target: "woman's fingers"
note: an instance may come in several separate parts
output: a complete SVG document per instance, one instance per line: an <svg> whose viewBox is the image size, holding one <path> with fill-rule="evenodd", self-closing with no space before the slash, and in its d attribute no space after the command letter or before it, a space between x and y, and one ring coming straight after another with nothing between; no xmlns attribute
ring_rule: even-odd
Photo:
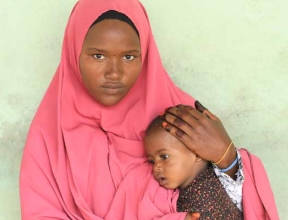
<svg viewBox="0 0 288 220"><path fill-rule="evenodd" d="M196 100L195 105L196 109L191 106L183 105L178 105L177 107L180 109L184 110L188 113L192 115L193 117L197 119L201 119L206 118L203 116L205 116L213 120L218 120L219 122L219 118L212 113L206 108L205 107L201 107L200 109L199 105L197 109ZM171 110L172 110L172 108L168 109Z"/></svg>
<svg viewBox="0 0 288 220"><path fill-rule="evenodd" d="M198 111L202 113L206 110L209 110L203 106L197 99L195 102L195 107Z"/></svg>
<svg viewBox="0 0 288 220"><path fill-rule="evenodd" d="M163 126L165 130L169 132L179 140L189 149L193 152L197 154L202 150L200 148L203 144L205 136L202 135L204 131L206 122L204 121L211 120L207 116L199 112L194 108L189 106L179 105L180 106L169 108L166 112L164 118L167 123L165 127ZM203 143L199 145L199 141Z"/></svg>
<svg viewBox="0 0 288 220"><path fill-rule="evenodd" d="M192 138L204 129L205 125L207 125L211 119L209 117L213 118L213 119L217 117L214 115L206 110L204 110L208 112L206 114L202 114L192 107L188 106L184 106L183 105L175 107L168 109L168 110L165 115L165 120L176 127L181 130L185 133Z"/></svg>
<svg viewBox="0 0 288 220"><path fill-rule="evenodd" d="M202 113L204 114L210 119L211 119L215 121L220 121L220 119L209 111L210 110L206 110Z"/></svg>
<svg viewBox="0 0 288 220"><path fill-rule="evenodd" d="M194 118L199 120L200 119L205 117L206 116L199 111L191 106L183 105L178 105L178 106L171 108L168 109L169 112L176 115L181 118L183 114L183 118L188 114L189 115ZM184 112L184 116L183 113L183 111ZM186 111L186 115L185 113ZM180 114L182 113L182 115Z"/></svg>
<svg viewBox="0 0 288 220"><path fill-rule="evenodd" d="M219 118L206 109L204 109L202 113L190 106L182 105L177 105L179 106L169 108L166 113L163 117L167 126L163 126L167 132L168 131L185 145L189 149L196 154L206 160L216 162L220 159L227 148L231 142L230 138L222 124Z"/></svg>
<svg viewBox="0 0 288 220"><path fill-rule="evenodd" d="M186 135L188 134L184 132L185 131L179 129L172 124L166 121L162 123L162 125L164 129L172 135L176 137L178 139L186 146L192 145L190 144L194 142L193 141L190 135ZM194 151L194 149L190 149L193 151ZM189 149L191 148L189 147L188 147Z"/></svg>

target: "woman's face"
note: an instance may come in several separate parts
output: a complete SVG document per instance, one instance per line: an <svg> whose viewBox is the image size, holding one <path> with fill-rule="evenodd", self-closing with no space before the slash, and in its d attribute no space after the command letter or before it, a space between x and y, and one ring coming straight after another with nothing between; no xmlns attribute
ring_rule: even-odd
<svg viewBox="0 0 288 220"><path fill-rule="evenodd" d="M124 97L129 91L137 79L142 67L140 41L138 36L133 28L128 24L120 20L108 19L100 22L94 25L89 29L85 38L80 56L80 70L84 85L88 91L96 101L105 106L111 106L116 104L124 98Z"/></svg>

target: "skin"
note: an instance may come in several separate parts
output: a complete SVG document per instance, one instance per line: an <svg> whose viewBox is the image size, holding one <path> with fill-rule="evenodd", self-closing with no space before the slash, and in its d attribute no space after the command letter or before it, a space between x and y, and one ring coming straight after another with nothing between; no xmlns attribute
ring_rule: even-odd
<svg viewBox="0 0 288 220"><path fill-rule="evenodd" d="M84 86L93 98L100 104L106 106L111 106L115 105L123 99L135 83L142 69L140 40L138 36L131 26L124 22L117 20L112 20L108 19L100 22L90 28L84 40L79 60L80 70ZM231 141L231 140L221 122L216 116L206 109L200 112L189 106L180 105L166 111L166 120L170 127L168 132L185 145L191 151L203 158L203 159L216 162L221 158ZM236 157L236 149L233 145L226 156L218 166L220 168L225 168L231 164ZM199 219L199 213L188 213L185 219ZM234 168L226 173L235 179L235 174L238 168L238 164ZM178 187L185 186L186 182L184 176L183 183Z"/></svg>
<svg viewBox="0 0 288 220"><path fill-rule="evenodd" d="M184 188L188 186L203 170L207 168L207 162L198 157L191 151L180 141L175 137L166 132L160 125L158 127L147 134L144 139L144 146L147 154L148 160L153 166L153 175L155 179L159 182L159 184L168 189ZM200 213L187 213L184 220L200 220Z"/></svg>
<svg viewBox="0 0 288 220"><path fill-rule="evenodd" d="M142 67L140 41L138 36L134 29L128 24L122 21L111 19L106 19L92 26L88 31L84 41L79 60L80 70L84 86L93 98L100 104L106 106L111 106L116 104L122 100L132 87L136 81Z"/></svg>
<svg viewBox="0 0 288 220"><path fill-rule="evenodd" d="M176 138L172 135L168 133L160 126L157 127L145 137L144 144L148 159L148 162L153 165L153 175L155 179L159 182L159 184L167 189L174 189L178 188L182 189L188 186L203 170L207 168L207 162L202 160L187 148Z"/></svg>
<svg viewBox="0 0 288 220"><path fill-rule="evenodd" d="M194 108L190 106L182 105L181 105L167 109L165 115L165 119L168 124L165 129L165 130L171 134L184 144L190 150L204 159L208 161L217 162L221 159L231 142L231 140L222 123L219 118L206 109L203 109L203 112ZM222 169L227 167L236 159L237 153L234 143L228 152L221 162L217 166ZM231 178L236 179L235 173L237 172L238 168L238 163L230 170L226 172Z"/></svg>

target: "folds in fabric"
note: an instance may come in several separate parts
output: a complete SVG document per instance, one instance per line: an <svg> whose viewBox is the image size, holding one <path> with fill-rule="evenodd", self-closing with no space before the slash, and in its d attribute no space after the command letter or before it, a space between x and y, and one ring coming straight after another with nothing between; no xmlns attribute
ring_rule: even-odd
<svg viewBox="0 0 288 220"><path fill-rule="evenodd" d="M109 220L115 219L119 219L157 220L184 219L187 213L178 213L176 209L176 204L179 194L178 190L167 190L159 185L157 181L153 178L150 164L143 164L143 165L131 171L122 182L115 196L109 211L105 219ZM245 178L243 186L243 215L245 220L278 220L279 218L272 190L264 167L260 159L243 149L240 150L243 165L244 177ZM126 207L131 203L135 204L131 209ZM138 173L143 173L143 176L136 174ZM138 188L133 188L136 184Z"/></svg>
<svg viewBox="0 0 288 220"><path fill-rule="evenodd" d="M69 18L64 37L60 64L38 109L31 125L24 150L20 175L20 193L22 216L23 220L44 219L85 219L94 220L103 219L106 215L117 189L129 171L142 164L146 160L142 141L145 130L150 121L166 107L182 103L193 105L195 100L175 86L163 67L153 36L146 11L138 0L80 0L75 6ZM102 106L96 102L84 87L79 69L79 58L85 36L90 26L100 15L109 10L115 10L126 14L134 23L139 33L141 48L142 70L136 82L127 95L115 106Z"/></svg>

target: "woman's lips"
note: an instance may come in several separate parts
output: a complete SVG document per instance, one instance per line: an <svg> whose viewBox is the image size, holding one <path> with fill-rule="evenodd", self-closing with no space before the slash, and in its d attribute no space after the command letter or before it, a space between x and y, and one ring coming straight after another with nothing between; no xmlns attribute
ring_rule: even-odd
<svg viewBox="0 0 288 220"><path fill-rule="evenodd" d="M105 93L109 95L116 95L120 93L121 93L124 88L123 84L119 83L106 83L101 86Z"/></svg>

